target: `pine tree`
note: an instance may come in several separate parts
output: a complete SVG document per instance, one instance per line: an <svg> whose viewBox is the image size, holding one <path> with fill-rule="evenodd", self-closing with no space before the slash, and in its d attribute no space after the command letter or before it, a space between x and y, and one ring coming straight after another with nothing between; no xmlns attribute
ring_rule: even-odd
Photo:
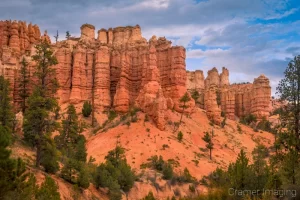
<svg viewBox="0 0 300 200"><path fill-rule="evenodd" d="M51 114L57 106L57 100L53 97L58 87L57 79L56 81L55 76L55 70L50 66L57 65L57 60L53 54L49 44L45 42L36 45L36 54L31 58L37 63L36 70L34 74L37 81L33 92L28 99L28 107L25 113L24 118L23 128L24 132L24 139L30 144L36 148L36 167L40 166L42 147L45 144L47 135L51 134L55 130L57 129L57 124L53 118Z"/></svg>
<svg viewBox="0 0 300 200"><path fill-rule="evenodd" d="M183 138L183 134L180 130L177 135L177 138L179 142L181 142Z"/></svg>
<svg viewBox="0 0 300 200"><path fill-rule="evenodd" d="M299 153L295 150L291 149L285 156L281 167L282 167L283 175L287 181L287 183L295 185L298 184L300 184L300 180L297 180L297 178L300 174L300 168L299 163L300 165L299 158Z"/></svg>
<svg viewBox="0 0 300 200"><path fill-rule="evenodd" d="M265 186L268 180L270 174L269 169L269 168L265 159L267 155L266 151L266 147L262 146L263 145L258 145L252 152L253 159L253 163L251 166L253 173L252 179L253 183L253 189L260 190L262 190Z"/></svg>
<svg viewBox="0 0 300 200"><path fill-rule="evenodd" d="M286 124L291 134L295 141L295 146L298 152L300 152L300 55L298 55L289 63L284 73L285 77L279 83L277 90L277 94L279 94L280 100L288 102L287 106L283 107L285 108L281 114L282 125Z"/></svg>
<svg viewBox="0 0 300 200"><path fill-rule="evenodd" d="M10 102L11 100L9 94L9 81L7 80L2 76L0 76L0 125L2 125L2 126L10 129L11 131L13 128L13 122L14 116Z"/></svg>
<svg viewBox="0 0 300 200"><path fill-rule="evenodd" d="M212 135L210 135L207 131L202 139L204 141L207 143L206 146L207 150L208 148L210 152L210 159L212 159L212 150L214 145L212 141ZM213 135L213 132L212 133Z"/></svg>
<svg viewBox="0 0 300 200"><path fill-rule="evenodd" d="M88 188L90 184L89 179L89 175L87 170L83 165L80 170L77 182L78 186L84 188L84 189Z"/></svg>
<svg viewBox="0 0 300 200"><path fill-rule="evenodd" d="M69 32L70 31L66 31L66 39L68 40L71 36Z"/></svg>
<svg viewBox="0 0 300 200"><path fill-rule="evenodd" d="M56 147L54 142L53 139L48 136L47 136L44 141L42 146L40 163L45 169L46 172L50 173L54 173L58 171L59 170L58 157Z"/></svg>
<svg viewBox="0 0 300 200"><path fill-rule="evenodd" d="M84 162L85 163L87 159L86 160L87 154L85 144L86 144L86 140L84 136L82 135L80 135L77 139L76 143L75 152L74 158L78 161Z"/></svg>
<svg viewBox="0 0 300 200"><path fill-rule="evenodd" d="M36 195L36 199L39 200L60 200L60 195L58 191L58 187L54 180L49 176L46 176L46 178L44 182L43 182L41 186L38 190Z"/></svg>
<svg viewBox="0 0 300 200"><path fill-rule="evenodd" d="M61 171L61 177L67 181L71 183L76 183L76 176L78 176L79 163L76 160L72 159L68 159L68 160L65 164Z"/></svg>
<svg viewBox="0 0 300 200"><path fill-rule="evenodd" d="M57 31L57 32L55 36L54 37L57 44L57 42L59 37L58 30Z"/></svg>
<svg viewBox="0 0 300 200"><path fill-rule="evenodd" d="M25 163L19 158L16 160L10 158L11 151L7 149L10 143L11 138L11 134L8 128L4 127L0 124L0 199L16 199L16 200L20 199L31 200L35 192L35 188L36 186L32 179L33 179L33 175L25 172Z"/></svg>
<svg viewBox="0 0 300 200"><path fill-rule="evenodd" d="M76 113L75 107L72 104L68 106L66 119L62 120L62 130L61 130L59 135L55 137L55 139L58 149L59 149L68 157L72 157L74 154L76 142L78 139L81 129L79 125L78 117Z"/></svg>
<svg viewBox="0 0 300 200"><path fill-rule="evenodd" d="M85 101L83 105L82 112L83 116L85 117L89 117L92 112L92 106L90 102L89 101Z"/></svg>
<svg viewBox="0 0 300 200"><path fill-rule="evenodd" d="M181 124L183 115L184 114L184 110L188 108L189 107L185 104L191 100L191 99L188 93L186 92L180 99L180 103L183 103L183 105L179 106L182 108L181 119L180 117L179 125Z"/></svg>
<svg viewBox="0 0 300 200"><path fill-rule="evenodd" d="M20 105L21 103L21 109L24 115L26 108L26 101L29 96L29 75L28 63L24 57L23 58L21 62L20 76L19 83L19 89L20 87L19 95L21 100Z"/></svg>
<svg viewBox="0 0 300 200"><path fill-rule="evenodd" d="M242 149L240 152L236 161L236 163L231 163L229 166L228 171L231 183L232 188L239 189L237 190L242 190L246 188L246 187L249 183L249 179L252 177L249 177L250 168L249 165L249 160L246 155L245 151Z"/></svg>

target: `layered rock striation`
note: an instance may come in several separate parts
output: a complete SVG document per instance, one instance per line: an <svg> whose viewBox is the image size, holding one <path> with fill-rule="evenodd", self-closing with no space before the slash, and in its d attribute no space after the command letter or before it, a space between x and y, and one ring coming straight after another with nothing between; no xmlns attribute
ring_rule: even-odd
<svg viewBox="0 0 300 200"><path fill-rule="evenodd" d="M187 80L186 85L191 94L196 91L200 92L200 97L204 96L203 104L200 104L207 112L208 117L212 120L216 121L220 121L220 113L223 112L226 117L233 120L244 116L248 114L254 114L259 120L264 117L268 117L270 113L270 109L271 89L269 79L263 75L261 75L257 78L255 78L253 83L231 84L229 82L229 70L223 67L221 73L219 74L216 68L209 70L206 78L204 78L202 71L198 70L194 72L187 72Z"/></svg>
<svg viewBox="0 0 300 200"><path fill-rule="evenodd" d="M69 37L69 39L51 44L58 61L58 63L55 67L57 73L56 77L60 85L57 95L60 104L69 103L76 104L85 101L94 101L95 112L101 112L108 109L113 109L119 112L127 112L133 107L137 106L154 119L160 129L164 129L166 119L165 114L166 109L174 109L180 112L182 111L180 99L187 91L186 87L185 50L183 47L171 46L171 42L162 37L157 38L154 36L148 41L142 37L140 25L105 29L101 29L97 32L98 36L95 35L95 26L88 24L81 25L81 34L80 38ZM39 28L35 25L18 22L5 21L0 23L2 65L4 63L9 67L1 66L0 71L13 82L17 80L21 57L25 55L30 63L30 58L34 53L32 46L42 39L52 43L46 31L41 37ZM186 104L190 107L184 111L190 112L194 105L194 101L192 100ZM17 84L12 83L13 91L18 91ZM13 98L16 103L18 98L17 92L14 92ZM29 65L34 68L34 63ZM7 34L11 32L14 34Z"/></svg>

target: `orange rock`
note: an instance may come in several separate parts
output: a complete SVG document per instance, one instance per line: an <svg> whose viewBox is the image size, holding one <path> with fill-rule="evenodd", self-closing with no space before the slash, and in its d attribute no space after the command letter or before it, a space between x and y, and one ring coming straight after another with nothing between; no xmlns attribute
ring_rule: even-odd
<svg viewBox="0 0 300 200"><path fill-rule="evenodd" d="M220 93L221 109L228 119L234 119L237 117L242 117L248 114L254 114L259 120L264 117L268 117L270 112L271 87L268 79L263 75L254 80L253 84L249 83L237 84L230 85L229 80L229 72L227 68L223 67L222 72L219 76L217 68L210 69L203 85L203 78L200 72L187 72L188 79L186 83L187 87L190 92L196 90L200 93L200 97L206 94L206 99L204 103L204 107L207 111L207 114L212 118L214 112L219 114L219 111L215 112L210 110L215 110L215 103L208 102L207 98L213 100L209 91L213 88ZM201 89L205 87L205 91ZM201 102L201 97L198 101ZM200 105L201 109L202 107L201 103ZM197 73L199 74L197 77Z"/></svg>
<svg viewBox="0 0 300 200"><path fill-rule="evenodd" d="M57 73L56 77L60 85L57 94L60 104L69 103L77 104L87 100L91 102L94 97L95 112L100 112L103 110L114 108L117 112L128 112L131 107L138 104L144 112L151 116L158 125L159 129L163 130L165 123L165 111L170 108L182 113L182 104L179 99L186 93L185 49L182 47L171 47L171 42L164 37L157 38L153 37L148 43L146 39L142 37L140 25L123 27L111 28L107 31L104 29L99 29L97 39L95 39L95 26L88 24L81 25L81 34L80 38L73 38L53 44L52 47L59 63L54 67ZM52 43L46 31L42 37L40 35L40 30L38 26L30 24L27 26L25 22L21 22L1 21L0 26L1 41L2 63L5 64L12 63L5 71L13 82L18 73L20 57L17 53L33 55L35 50L32 46L42 39ZM186 104L189 107L184 112L191 112L194 106L194 101L192 100ZM12 34L11 40L5 41L8 33ZM16 84L14 90L16 95L18 90ZM17 97L14 97L14 101L17 102ZM6 47L2 44L10 45ZM34 66L34 62L29 65Z"/></svg>

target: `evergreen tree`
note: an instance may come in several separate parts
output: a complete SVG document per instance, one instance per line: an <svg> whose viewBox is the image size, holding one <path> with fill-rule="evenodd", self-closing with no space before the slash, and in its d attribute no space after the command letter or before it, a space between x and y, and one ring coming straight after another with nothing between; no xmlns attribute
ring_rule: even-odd
<svg viewBox="0 0 300 200"><path fill-rule="evenodd" d="M55 36L54 37L57 44L57 42L59 37L58 30L57 31L57 32Z"/></svg>
<svg viewBox="0 0 300 200"><path fill-rule="evenodd" d="M76 177L78 174L79 164L76 160L72 159L68 159L68 160L64 165L64 166L61 171L61 177L65 180L71 183L76 183Z"/></svg>
<svg viewBox="0 0 300 200"><path fill-rule="evenodd" d="M19 95L21 100L20 105L21 103L21 109L24 115L26 108L26 101L29 96L29 79L30 75L29 74L28 63L24 57L23 58L21 62L20 76L19 83L19 89L20 87Z"/></svg>
<svg viewBox="0 0 300 200"><path fill-rule="evenodd" d="M2 126L10 129L11 131L13 128L13 122L14 116L10 102L11 100L9 96L9 81L7 80L2 76L0 76L0 125L2 125Z"/></svg>
<svg viewBox="0 0 300 200"><path fill-rule="evenodd" d="M58 187L54 180L49 176L46 176L46 178L44 182L43 182L41 186L38 190L36 195L36 199L39 200L60 200L60 195L58 191Z"/></svg>
<svg viewBox="0 0 300 200"><path fill-rule="evenodd" d="M66 31L66 38L68 41L71 36L69 32L70 31Z"/></svg>
<svg viewBox="0 0 300 200"><path fill-rule="evenodd" d="M184 114L184 110L188 108L189 107L185 104L191 100L191 99L188 93L186 92L180 99L180 103L183 103L183 105L179 106L182 108L181 119L180 117L179 125L181 124L183 115Z"/></svg>
<svg viewBox="0 0 300 200"><path fill-rule="evenodd" d="M252 179L253 183L253 189L257 190L261 190L266 187L265 186L267 183L269 176L269 168L266 161L265 162L266 154L266 149L264 146L260 145L254 149L252 153L253 159L253 163L251 166L253 173Z"/></svg>
<svg viewBox="0 0 300 200"><path fill-rule="evenodd" d="M54 142L52 138L48 137L46 137L44 142L42 146L40 163L45 169L46 172L50 173L54 173L58 171L59 170L58 157L56 147Z"/></svg>
<svg viewBox="0 0 300 200"><path fill-rule="evenodd" d="M83 165L80 170L77 182L79 187L81 187L85 189L89 187L90 184L89 179L89 175L87 170Z"/></svg>
<svg viewBox="0 0 300 200"><path fill-rule="evenodd" d="M146 197L142 199L145 200L156 200L151 190Z"/></svg>
<svg viewBox="0 0 300 200"><path fill-rule="evenodd" d="M82 112L83 116L85 117L89 117L92 112L92 106L90 102L89 101L85 101L83 105Z"/></svg>
<svg viewBox="0 0 300 200"><path fill-rule="evenodd" d="M132 187L134 183L135 177L134 173L131 168L127 163L124 153L125 153L123 147L117 146L116 148L109 152L105 158L106 162L101 164L97 167L96 172L95 181L96 187L109 187L109 196L111 200L115 199L120 200L121 198L121 194L120 190L121 188L124 192L128 192Z"/></svg>
<svg viewBox="0 0 300 200"><path fill-rule="evenodd" d="M36 54L31 58L37 63L36 70L34 74L37 81L33 92L28 99L28 107L25 113L23 126L24 136L25 141L26 141L33 146L36 147L36 167L40 167L42 147L45 145L47 135L51 134L55 130L57 129L57 124L53 118L51 114L57 106L57 100L53 97L58 87L57 79L56 81L55 76L55 70L50 66L56 65L57 61L48 43L42 42L36 46Z"/></svg>
<svg viewBox="0 0 300 200"><path fill-rule="evenodd" d="M206 146L207 150L208 148L210 152L210 159L212 159L212 150L214 145L212 141L212 135L210 135L207 131L202 139L204 141L207 143Z"/></svg>
<svg viewBox="0 0 300 200"><path fill-rule="evenodd" d="M300 178L299 180L300 174L300 169L299 154L296 150L292 149L286 154L286 155L284 158L281 168L282 168L283 175L285 179L286 179L288 184L294 184L292 185L300 184Z"/></svg>
<svg viewBox="0 0 300 200"><path fill-rule="evenodd" d="M228 171L232 188L240 190L244 190L249 183L249 175L250 169L249 164L249 160L246 155L246 154L243 149L240 152L236 161L236 163L231 163L229 166Z"/></svg>
<svg viewBox="0 0 300 200"><path fill-rule="evenodd" d="M68 157L73 157L77 140L81 131L81 128L80 128L78 119L74 105L73 106L72 104L68 106L66 119L62 120L62 130L61 130L59 135L55 137L56 144L58 148L59 149Z"/></svg>
<svg viewBox="0 0 300 200"><path fill-rule="evenodd" d="M183 138L183 134L180 130L177 135L177 138L179 142L181 142Z"/></svg>
<svg viewBox="0 0 300 200"><path fill-rule="evenodd" d="M86 150L87 151L85 146L86 142L86 140L84 136L82 135L80 135L77 140L76 143L75 153L75 157L73 157L77 160L85 163L86 161L87 154Z"/></svg>
<svg viewBox="0 0 300 200"><path fill-rule="evenodd" d="M5 126L0 125L0 198L1 200L6 193L7 195L7 191L11 191L13 186L11 182L13 180L14 176L15 165L15 161L11 159L10 158L11 151L7 149L10 143L10 133L8 129L9 128L3 127Z"/></svg>
<svg viewBox="0 0 300 200"><path fill-rule="evenodd" d="M170 163L166 163L165 165L164 163L162 174L163 172L163 178L167 180L170 180L173 176L173 169L171 164Z"/></svg>
<svg viewBox="0 0 300 200"><path fill-rule="evenodd" d="M17 199L15 200L22 199L31 200L35 192L35 187L36 187L33 175L31 174L25 173L25 163L19 158L16 160L10 158L11 151L7 149L10 143L11 134L9 131L9 129L0 125L0 199Z"/></svg>
<svg viewBox="0 0 300 200"><path fill-rule="evenodd" d="M291 136L295 142L295 146L298 152L300 151L300 54L290 61L284 73L285 78L281 80L277 88L277 94L279 94L280 100L288 102L287 106L283 107L285 108L281 114L282 125L286 125L289 130Z"/></svg>

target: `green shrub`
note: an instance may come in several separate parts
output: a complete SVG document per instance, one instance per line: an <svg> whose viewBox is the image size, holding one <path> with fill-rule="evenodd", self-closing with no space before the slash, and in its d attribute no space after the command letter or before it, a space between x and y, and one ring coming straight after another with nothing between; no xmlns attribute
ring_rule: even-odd
<svg viewBox="0 0 300 200"><path fill-rule="evenodd" d="M247 125L249 125L254 122L254 123L258 121L257 120L256 116L252 114L249 114L244 116L240 119L240 123Z"/></svg>
<svg viewBox="0 0 300 200"><path fill-rule="evenodd" d="M144 120L144 122L148 122L149 121L149 117L146 113Z"/></svg>
<svg viewBox="0 0 300 200"><path fill-rule="evenodd" d="M125 152L123 148L118 145L114 150L110 151L106 157L105 156L106 162L99 165L96 170L96 175L94 176L95 180L95 184L97 188L100 187L107 187L109 190L109 195L110 199L121 199L121 193L120 189L124 191L124 192L128 192L132 187L135 179L135 175L131 168L127 163L125 156Z"/></svg>
<svg viewBox="0 0 300 200"><path fill-rule="evenodd" d="M41 186L38 190L36 194L36 199L40 200L44 200L48 199L53 200L60 200L60 195L58 191L58 187L54 180L49 176L46 176L46 178L44 182L43 182Z"/></svg>
<svg viewBox="0 0 300 200"><path fill-rule="evenodd" d="M156 200L152 192L153 191L150 191L147 196L146 196L141 200Z"/></svg>
<svg viewBox="0 0 300 200"><path fill-rule="evenodd" d="M221 123L221 127L224 128L226 124L226 118L225 116Z"/></svg>
<svg viewBox="0 0 300 200"><path fill-rule="evenodd" d="M173 168L171 164L167 163L166 162L163 166L163 170L162 171L163 175L163 179L170 180L173 176Z"/></svg>
<svg viewBox="0 0 300 200"><path fill-rule="evenodd" d="M223 111L221 111L221 117L225 117L226 115L227 114Z"/></svg>
<svg viewBox="0 0 300 200"><path fill-rule="evenodd" d="M179 142L181 142L183 138L183 134L180 130L177 135L177 138Z"/></svg>
<svg viewBox="0 0 300 200"><path fill-rule="evenodd" d="M113 121L117 116L117 113L113 110L109 110L108 115L108 119L109 121Z"/></svg>
<svg viewBox="0 0 300 200"><path fill-rule="evenodd" d="M89 117L92 111L92 106L90 102L89 101L85 101L83 105L82 112L83 116L85 117Z"/></svg>
<svg viewBox="0 0 300 200"><path fill-rule="evenodd" d="M240 125L238 123L237 126L237 131L241 134L242 133L242 129Z"/></svg>
<svg viewBox="0 0 300 200"><path fill-rule="evenodd" d="M256 129L257 127L257 129L269 132L272 132L273 130L271 126L272 126L271 122L270 122L264 117L257 125Z"/></svg>
<svg viewBox="0 0 300 200"><path fill-rule="evenodd" d="M195 193L196 190L194 185L189 185L189 188L190 192Z"/></svg>

